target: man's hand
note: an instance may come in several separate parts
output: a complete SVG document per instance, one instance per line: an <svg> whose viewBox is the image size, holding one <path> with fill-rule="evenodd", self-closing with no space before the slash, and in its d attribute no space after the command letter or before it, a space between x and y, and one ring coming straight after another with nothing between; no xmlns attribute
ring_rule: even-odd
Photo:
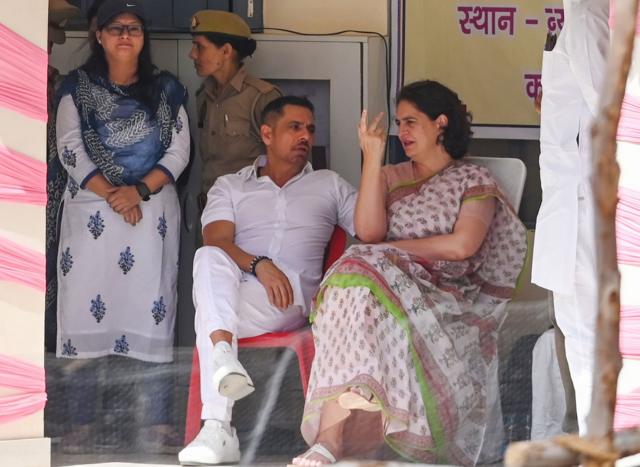
<svg viewBox="0 0 640 467"><path fill-rule="evenodd" d="M137 205L132 208L122 213L125 221L133 226L135 226L142 218L142 212L140 207L141 206Z"/></svg>
<svg viewBox="0 0 640 467"><path fill-rule="evenodd" d="M257 278L266 289L270 304L282 310L284 310L293 304L293 291L290 283L286 275L269 260L262 260L257 265L255 269Z"/></svg>
<svg viewBox="0 0 640 467"><path fill-rule="evenodd" d="M142 200L135 186L123 186L121 187L115 187L109 190L109 194L106 200L113 210L119 214L123 214L139 204Z"/></svg>

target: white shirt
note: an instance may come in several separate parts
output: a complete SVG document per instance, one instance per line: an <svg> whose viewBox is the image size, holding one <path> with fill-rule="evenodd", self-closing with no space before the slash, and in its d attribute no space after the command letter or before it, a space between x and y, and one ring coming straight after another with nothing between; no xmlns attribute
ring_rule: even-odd
<svg viewBox="0 0 640 467"><path fill-rule="evenodd" d="M592 171L591 144L590 128L597 112L598 100L603 85L606 69L606 58L609 47L608 0L565 0L565 23L554 49L543 53L542 78L543 94L540 133L540 174L543 196L537 219L533 253L532 282L559 294L570 294L576 283L576 263L579 233L583 249L592 243L593 229L587 213L591 211L593 203L589 178ZM579 134L579 145L575 141Z"/></svg>
<svg viewBox="0 0 640 467"><path fill-rule="evenodd" d="M250 254L268 256L288 277L294 291L294 305L301 305L306 311L321 279L325 249L336 224L354 236L354 211L357 191L336 173L329 170L314 171L308 162L301 172L286 183L283 187L279 187L267 176L257 176L257 169L266 165L266 156L260 156L253 165L244 168L235 174L219 177L208 193L208 200L201 219L203 228L213 221L229 221L235 224L235 245Z"/></svg>

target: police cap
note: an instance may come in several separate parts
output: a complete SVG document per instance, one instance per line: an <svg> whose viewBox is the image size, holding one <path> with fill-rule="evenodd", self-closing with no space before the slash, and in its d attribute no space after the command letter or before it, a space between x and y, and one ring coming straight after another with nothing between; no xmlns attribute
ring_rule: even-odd
<svg viewBox="0 0 640 467"><path fill-rule="evenodd" d="M239 16L233 13L217 10L202 10L197 12L192 16L191 27L191 33L196 34L200 33L207 34L221 34L246 39L251 38L251 30L245 21Z"/></svg>

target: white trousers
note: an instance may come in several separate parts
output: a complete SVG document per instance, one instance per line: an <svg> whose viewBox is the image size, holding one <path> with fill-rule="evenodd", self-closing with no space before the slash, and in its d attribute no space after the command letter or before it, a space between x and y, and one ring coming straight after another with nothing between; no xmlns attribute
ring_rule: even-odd
<svg viewBox="0 0 640 467"><path fill-rule="evenodd" d="M285 332L302 327L308 321L301 306L292 306L282 311L270 304L266 291L260 282L253 275L243 273L234 261L220 248L205 246L198 249L194 257L193 278L193 299L196 310L195 319L196 341L200 362L201 399L203 404L201 418L230 421L233 401L221 396L213 385L213 345L210 336L213 331L220 330L227 331L233 334L233 348L237 357L237 338L251 337L271 332Z"/></svg>
<svg viewBox="0 0 640 467"><path fill-rule="evenodd" d="M594 228L594 207L592 202L584 197L580 197L578 204L578 231L575 276L575 283L572 290L568 294L553 293L555 316L557 323L565 337L565 350L576 398L576 411L580 435L586 434L586 419L590 409L593 380L593 370L597 305L597 286Z"/></svg>
<svg viewBox="0 0 640 467"><path fill-rule="evenodd" d="M541 335L534 346L532 358L532 401L531 440L540 440L555 436L563 433L562 427L565 416L566 409L564 388L556 354L555 331L551 329Z"/></svg>

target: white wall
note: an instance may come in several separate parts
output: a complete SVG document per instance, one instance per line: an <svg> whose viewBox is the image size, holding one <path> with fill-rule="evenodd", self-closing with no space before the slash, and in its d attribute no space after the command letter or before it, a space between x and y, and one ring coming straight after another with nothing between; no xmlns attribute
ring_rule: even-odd
<svg viewBox="0 0 640 467"><path fill-rule="evenodd" d="M317 34L349 29L378 32L383 35L387 35L388 29L388 0L264 0L264 27L292 29L298 31Z"/></svg>

